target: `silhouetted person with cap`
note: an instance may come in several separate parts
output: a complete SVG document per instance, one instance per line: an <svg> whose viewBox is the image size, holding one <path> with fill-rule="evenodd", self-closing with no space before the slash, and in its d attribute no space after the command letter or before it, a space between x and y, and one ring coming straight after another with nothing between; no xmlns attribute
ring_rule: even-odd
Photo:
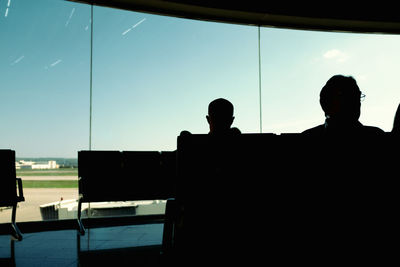
<svg viewBox="0 0 400 267"><path fill-rule="evenodd" d="M235 134L239 134L241 133L239 129L235 127L231 128L231 126L234 120L234 108L233 104L229 101L223 98L219 98L214 100L209 104L208 109L208 114L206 117L210 129L209 134L218 135Z"/></svg>
<svg viewBox="0 0 400 267"><path fill-rule="evenodd" d="M393 124L393 128L391 133L394 135L399 136L400 134L400 103L396 111Z"/></svg>
<svg viewBox="0 0 400 267"><path fill-rule="evenodd" d="M382 134L385 132L384 131L376 127L362 125L359 121L361 104L361 100L364 96L360 90L354 78L350 76L336 75L328 80L326 84L322 89L320 93L320 104L325 114L325 123L307 130L302 133L306 135L317 136L370 136Z"/></svg>

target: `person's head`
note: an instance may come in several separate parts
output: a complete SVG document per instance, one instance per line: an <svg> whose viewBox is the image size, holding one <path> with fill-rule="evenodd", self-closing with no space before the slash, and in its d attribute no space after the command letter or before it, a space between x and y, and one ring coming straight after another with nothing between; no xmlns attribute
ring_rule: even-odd
<svg viewBox="0 0 400 267"><path fill-rule="evenodd" d="M336 75L328 80L326 84L322 89L320 93L320 103L323 110L327 118L333 118L337 120L351 122L358 121L360 114L361 102L361 98L362 94L354 78L350 76Z"/></svg>
<svg viewBox="0 0 400 267"><path fill-rule="evenodd" d="M210 133L215 133L224 132L229 130L233 122L234 118L233 113L234 115L234 108L232 103L227 100L222 98L218 98L209 103L208 110L208 114L206 117L210 129Z"/></svg>

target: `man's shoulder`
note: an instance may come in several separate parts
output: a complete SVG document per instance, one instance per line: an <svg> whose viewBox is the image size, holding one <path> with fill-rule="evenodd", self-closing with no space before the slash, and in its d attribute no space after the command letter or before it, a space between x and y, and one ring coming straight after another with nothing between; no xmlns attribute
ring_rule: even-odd
<svg viewBox="0 0 400 267"><path fill-rule="evenodd" d="M379 127L371 126L366 126L364 124L363 128L363 131L367 134L376 134L374 135L378 134L378 135L380 134L384 134L385 132L381 129Z"/></svg>
<svg viewBox="0 0 400 267"><path fill-rule="evenodd" d="M307 135L319 135L323 134L323 133L325 129L325 125L323 124L316 126L306 130L302 132L302 134Z"/></svg>
<svg viewBox="0 0 400 267"><path fill-rule="evenodd" d="M231 128L230 129L230 134L235 135L240 135L241 133L240 129L236 128L238 127L233 127Z"/></svg>

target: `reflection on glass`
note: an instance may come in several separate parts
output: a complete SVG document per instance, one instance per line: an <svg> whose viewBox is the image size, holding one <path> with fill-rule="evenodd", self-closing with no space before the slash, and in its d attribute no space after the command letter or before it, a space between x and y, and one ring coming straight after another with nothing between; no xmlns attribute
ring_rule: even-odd
<svg viewBox="0 0 400 267"><path fill-rule="evenodd" d="M0 67L1 79L0 102L0 124L2 128L0 134L0 147L15 150L17 159L17 176L22 177L24 189L25 202L21 202L17 211L17 221L27 221L47 219L64 219L77 217L70 203L75 203L78 195L77 185L76 152L87 147L88 128L90 32L88 28L90 20L90 6L55 0L21 1L0 1L0 31L2 36L0 44ZM0 210L0 222L9 222L11 209Z"/></svg>
<svg viewBox="0 0 400 267"><path fill-rule="evenodd" d="M303 31L263 28L261 32L261 45L263 108L263 131L279 133L292 132L301 132L324 122L324 114L319 104L319 92L329 78L336 74L350 75L355 78L362 92L369 97L362 102L360 122L366 125L376 126L386 131L391 131L394 116L400 97L399 84L396 80L396 73L399 66L400 54L399 50L400 36L345 33L335 33L308 31Z"/></svg>

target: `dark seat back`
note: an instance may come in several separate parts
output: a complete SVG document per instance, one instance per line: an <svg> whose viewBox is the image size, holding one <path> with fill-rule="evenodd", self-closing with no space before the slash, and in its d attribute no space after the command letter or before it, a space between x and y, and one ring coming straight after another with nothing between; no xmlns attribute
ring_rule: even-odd
<svg viewBox="0 0 400 267"><path fill-rule="evenodd" d="M10 206L17 202L18 202L17 192L16 185L16 181L15 158L15 151L11 150L0 150L0 206Z"/></svg>
<svg viewBox="0 0 400 267"><path fill-rule="evenodd" d="M122 177L122 153L118 151L78 151L78 165L79 187L79 192L82 196L82 201L87 202L116 201L125 200L125 196L120 195L120 189L125 187Z"/></svg>
<svg viewBox="0 0 400 267"><path fill-rule="evenodd" d="M355 246L358 251L383 252L381 245L389 239L379 234L383 231L390 236L390 232L395 230L392 210L396 209L394 188L398 188L398 179L393 176L392 151L393 143L390 136L378 136L374 138L340 139L312 138L297 134L276 135L260 134L241 134L243 135L220 139L206 135L187 135L178 137L178 173L177 194L178 212L177 223L174 233L174 244L179 256L189 254L196 258L224 257L222 251L230 251L230 255L240 255L241 259L253 259L257 261L265 258L266 250L270 261L282 258L296 260L312 259L332 257L339 252L339 248L349 250ZM206 253L200 255L200 250Z"/></svg>
<svg viewBox="0 0 400 267"><path fill-rule="evenodd" d="M79 175L80 179L79 192L83 197L82 201L86 202L111 201L143 200L166 199L173 196L174 189L175 168L171 169L170 164L175 165L174 156L175 152L170 152L146 151L81 151L78 153Z"/></svg>
<svg viewBox="0 0 400 267"><path fill-rule="evenodd" d="M162 153L155 151L123 151L123 158L124 163L123 168L123 175L128 182L125 184L129 185L129 190L125 190L124 194L131 197L132 199L139 200L166 199L173 196L171 188L174 186L172 178L168 176L166 163L162 164Z"/></svg>

